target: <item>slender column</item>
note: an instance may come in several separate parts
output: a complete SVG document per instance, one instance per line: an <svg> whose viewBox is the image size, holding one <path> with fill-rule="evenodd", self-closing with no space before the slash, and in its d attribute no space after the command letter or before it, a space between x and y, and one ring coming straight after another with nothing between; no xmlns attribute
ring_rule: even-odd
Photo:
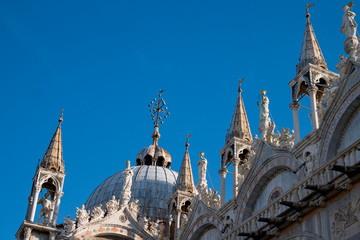
<svg viewBox="0 0 360 240"><path fill-rule="evenodd" d="M50 217L50 222L52 226L55 226L57 221L59 210L61 199L63 195L63 192L56 192L55 197L55 203L54 210L51 212Z"/></svg>
<svg viewBox="0 0 360 240"><path fill-rule="evenodd" d="M178 236L180 227L180 223L181 209L177 209L176 212L177 210L176 219L175 234L175 239L178 239Z"/></svg>
<svg viewBox="0 0 360 240"><path fill-rule="evenodd" d="M237 196L238 190L238 170L240 159L236 157L235 156L232 160L233 168L233 197L235 198Z"/></svg>
<svg viewBox="0 0 360 240"><path fill-rule="evenodd" d="M307 88L310 98L311 106L311 111L312 119L311 117L312 123L313 130L314 130L318 129L319 125L318 119L317 108L316 94L318 89L315 85L312 85Z"/></svg>
<svg viewBox="0 0 360 240"><path fill-rule="evenodd" d="M289 107L290 107L293 113L293 120L295 140L295 144L299 142L300 140L300 133L299 120L299 116L298 112L300 107L300 103L296 102L292 102Z"/></svg>
<svg viewBox="0 0 360 240"><path fill-rule="evenodd" d="M221 205L222 207L225 203L225 182L227 171L227 169L225 168L223 168L219 170L219 173L221 177Z"/></svg>
<svg viewBox="0 0 360 240"><path fill-rule="evenodd" d="M35 193L33 195L33 203L31 207L31 212L30 219L28 219L32 222L34 222L34 218L35 216L36 210L38 199L39 194L41 189L39 186L36 186L35 189Z"/></svg>

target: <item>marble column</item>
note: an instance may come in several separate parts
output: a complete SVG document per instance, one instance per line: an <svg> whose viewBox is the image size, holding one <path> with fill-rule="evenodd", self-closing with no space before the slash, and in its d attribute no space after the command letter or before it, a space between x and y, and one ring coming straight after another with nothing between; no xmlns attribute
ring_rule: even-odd
<svg viewBox="0 0 360 240"><path fill-rule="evenodd" d="M219 170L219 173L221 177L221 205L222 207L225 203L225 182L227 171L227 169L225 168L223 168Z"/></svg>
<svg viewBox="0 0 360 240"><path fill-rule="evenodd" d="M295 140L295 144L299 142L300 140L300 135L299 118L299 114L298 114L300 106L300 102L299 104L296 100L296 102L292 102L289 107L290 107L293 113L293 120Z"/></svg>
<svg viewBox="0 0 360 240"><path fill-rule="evenodd" d="M29 221L31 222L35 222L34 221L36 210L39 194L41 189L40 186L36 186L35 189L34 193L33 194L33 198L32 200L33 202L31 206L31 212Z"/></svg>
<svg viewBox="0 0 360 240"><path fill-rule="evenodd" d="M310 85L307 89L308 94L309 92L311 107L311 113L312 129L315 130L319 128L319 124L317 110L317 104L316 95L318 88L314 85Z"/></svg>
<svg viewBox="0 0 360 240"><path fill-rule="evenodd" d="M233 197L235 198L237 196L238 190L238 170L240 159L236 157L235 157L231 160L233 167Z"/></svg>
<svg viewBox="0 0 360 240"><path fill-rule="evenodd" d="M63 192L56 192L55 197L55 204L54 209L51 213L49 219L50 219L49 221L51 225L51 226L55 226L57 221L59 210L61 199L63 195Z"/></svg>

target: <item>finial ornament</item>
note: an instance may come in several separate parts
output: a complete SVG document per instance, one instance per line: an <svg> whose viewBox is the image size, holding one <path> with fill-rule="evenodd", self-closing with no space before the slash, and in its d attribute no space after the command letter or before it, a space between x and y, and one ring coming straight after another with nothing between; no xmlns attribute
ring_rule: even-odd
<svg viewBox="0 0 360 240"><path fill-rule="evenodd" d="M314 6L314 2L313 2L309 4L306 4L306 13L305 17L309 20L310 16L309 12L309 8L313 7Z"/></svg>
<svg viewBox="0 0 360 240"><path fill-rule="evenodd" d="M239 81L239 85L238 92L240 93L242 91L241 88L241 84L244 80L244 78L242 78L237 81Z"/></svg>
<svg viewBox="0 0 360 240"><path fill-rule="evenodd" d="M58 121L59 121L59 126L63 121L63 117L64 109L62 109L62 112L60 117Z"/></svg>
<svg viewBox="0 0 360 240"><path fill-rule="evenodd" d="M187 134L186 145L184 146L188 147L189 145L189 139L191 136L191 134Z"/></svg>
<svg viewBox="0 0 360 240"><path fill-rule="evenodd" d="M160 138L159 127L159 120L161 124L163 124L162 117L159 115L162 113L164 118L167 118L170 114L167 110L166 104L164 100L161 96L161 94L166 90L159 90L159 92L158 99L154 98L148 106L150 107L150 109L152 120L154 120L154 127L155 129L152 135L154 145L157 145L158 139Z"/></svg>

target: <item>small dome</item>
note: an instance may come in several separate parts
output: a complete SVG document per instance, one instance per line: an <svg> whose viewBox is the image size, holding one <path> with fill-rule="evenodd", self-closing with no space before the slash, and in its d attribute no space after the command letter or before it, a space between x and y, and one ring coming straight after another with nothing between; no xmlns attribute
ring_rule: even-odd
<svg viewBox="0 0 360 240"><path fill-rule="evenodd" d="M131 202L138 198L141 209L141 213L152 219L168 219L168 209L167 202L173 192L173 188L177 179L178 173L172 170L163 167L142 165L140 166L131 167L134 174L132 179L133 183L131 189ZM124 175L124 171L116 173L101 183L93 192L88 199L85 205L87 210L91 210L96 206L100 204L104 207L113 195L118 199L120 198L120 194L123 187Z"/></svg>
<svg viewBox="0 0 360 240"><path fill-rule="evenodd" d="M141 149L138 153L136 157L136 166L145 165L150 166L150 165L154 166L158 166L165 167L170 169L171 163L171 155L165 150L164 149L157 145L152 144L148 147Z"/></svg>

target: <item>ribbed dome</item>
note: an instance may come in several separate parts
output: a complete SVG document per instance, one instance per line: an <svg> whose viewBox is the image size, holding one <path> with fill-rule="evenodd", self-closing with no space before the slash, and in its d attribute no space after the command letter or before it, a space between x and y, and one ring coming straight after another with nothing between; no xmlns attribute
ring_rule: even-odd
<svg viewBox="0 0 360 240"><path fill-rule="evenodd" d="M134 174L133 177L133 182L131 190L132 194L130 202L139 199L139 204L141 208L141 213L153 219L166 219L168 210L167 201L171 196L173 192L173 188L177 179L178 173L169 169L163 167L142 165L143 166L136 166L131 168ZM104 207L109 199L110 200L113 195L118 199L120 198L120 193L123 187L124 171L121 171L108 178L95 189L88 199L85 205L87 210L91 210L100 203Z"/></svg>
<svg viewBox="0 0 360 240"><path fill-rule="evenodd" d="M136 160L136 166L145 165L162 166L168 168L170 168L172 160L171 159L171 155L165 150L161 147L153 144L140 150L137 155Z"/></svg>

